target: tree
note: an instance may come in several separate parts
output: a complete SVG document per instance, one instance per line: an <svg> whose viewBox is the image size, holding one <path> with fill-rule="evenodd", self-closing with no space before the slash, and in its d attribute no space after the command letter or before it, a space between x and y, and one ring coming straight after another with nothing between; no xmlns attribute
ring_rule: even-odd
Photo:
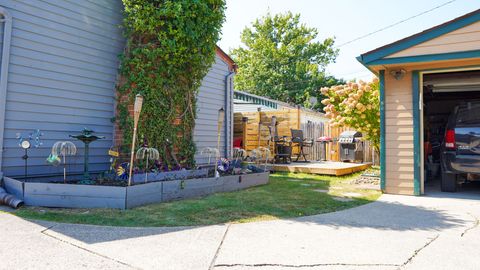
<svg viewBox="0 0 480 270"><path fill-rule="evenodd" d="M334 61L339 51L333 47L334 43L333 38L328 38L322 41L315 41L319 31L314 28L310 28L300 22L300 15L289 13L273 15L269 14L255 21L250 28L245 28L241 35L241 40L244 46L235 49L230 53L238 66L238 72L235 79L236 89L245 91L290 103L308 106L310 97L317 97L318 101L322 99L318 89L324 86L332 86L343 82L325 74L325 67ZM317 103L317 108L321 109L322 105Z"/></svg>
<svg viewBox="0 0 480 270"><path fill-rule="evenodd" d="M352 82L342 85L338 85L330 88L326 87L320 90L322 94L326 96L322 101L326 115L330 120L331 126L346 126L351 127L362 133L365 139L369 140L372 144L378 153L380 146L380 138L379 83L376 77L372 82L368 83L360 81L358 83Z"/></svg>

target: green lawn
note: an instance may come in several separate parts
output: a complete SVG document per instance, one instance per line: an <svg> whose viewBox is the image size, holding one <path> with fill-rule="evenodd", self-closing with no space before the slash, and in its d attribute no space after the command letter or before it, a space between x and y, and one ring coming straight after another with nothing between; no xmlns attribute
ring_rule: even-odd
<svg viewBox="0 0 480 270"><path fill-rule="evenodd" d="M154 204L129 210L95 209L56 209L29 207L24 207L12 213L19 217L69 223L89 224L119 226L165 226L204 225L235 222L246 222L305 216L336 211L361 205L376 200L380 195L379 191L357 189L350 182L361 174L359 173L344 177L316 176L318 175L277 173L270 176L270 184L235 192L215 194L204 198ZM358 193L355 198L347 201L340 201L337 197L347 197L353 193Z"/></svg>

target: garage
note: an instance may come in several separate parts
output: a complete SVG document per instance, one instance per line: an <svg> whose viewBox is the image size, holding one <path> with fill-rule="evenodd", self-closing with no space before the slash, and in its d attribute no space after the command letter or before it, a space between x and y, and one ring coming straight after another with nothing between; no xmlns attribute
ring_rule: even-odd
<svg viewBox="0 0 480 270"><path fill-rule="evenodd" d="M480 158L480 136L475 128L475 121L480 124L480 109L478 103L480 99L480 9L463 16L363 54L357 59L379 77L380 82L381 116L381 188L386 193L410 195L421 195L441 187L442 191L452 192L478 186L478 175L480 168L476 160Z"/></svg>
<svg viewBox="0 0 480 270"><path fill-rule="evenodd" d="M441 191L454 192L460 189L465 190L478 189L477 182L480 169L480 70L467 70L465 71L430 73L423 74L422 98L423 103L422 128L424 145L423 149L424 153L423 157L424 171L425 192L440 187ZM451 169L452 163L452 157L456 158Z"/></svg>

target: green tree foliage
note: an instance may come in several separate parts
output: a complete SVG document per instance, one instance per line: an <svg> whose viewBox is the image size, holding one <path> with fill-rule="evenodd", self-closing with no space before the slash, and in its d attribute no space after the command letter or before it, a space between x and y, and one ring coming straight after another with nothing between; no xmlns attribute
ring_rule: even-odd
<svg viewBox="0 0 480 270"><path fill-rule="evenodd" d="M250 28L245 28L241 35L242 46L235 49L231 52L233 58L238 65L238 73L235 79L235 88L286 102L308 106L310 97L315 96L319 101L323 98L318 91L319 87L332 86L343 82L324 74L325 67L334 61L339 51L333 47L335 39L329 38L322 41L317 41L318 29L308 27L300 22L300 15L289 13L273 15L269 14L255 21ZM322 104L318 103L317 108L321 108Z"/></svg>
<svg viewBox="0 0 480 270"><path fill-rule="evenodd" d="M193 166L194 162L195 146L193 140L193 132L196 115L196 95L202 80L214 60L216 43L219 39L219 35L224 18L225 0L123 0L125 11L124 27L127 39L127 47L125 52L121 57L120 73L122 77L118 87L118 108L117 122L124 133L124 142L127 146L131 141L133 120L128 111L128 106L133 104L134 97L139 92L145 97L138 132L140 138L146 138L151 147L157 147L168 164L165 153L165 141L170 139L178 153L178 157L185 167Z"/></svg>

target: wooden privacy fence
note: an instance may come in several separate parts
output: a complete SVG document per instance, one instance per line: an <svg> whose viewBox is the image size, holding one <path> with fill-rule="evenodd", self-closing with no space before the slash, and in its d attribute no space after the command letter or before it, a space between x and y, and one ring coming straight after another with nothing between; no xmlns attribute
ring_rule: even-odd
<svg viewBox="0 0 480 270"><path fill-rule="evenodd" d="M330 137L336 141L327 144L327 160L332 161L340 161L339 150L339 146L336 140L343 131L350 130L350 128L331 127L325 118L319 114L316 115L311 112L305 112L300 109L288 109L284 110L261 112L239 112L234 114L234 139L242 138L243 148L249 153L260 146L265 147L270 147L273 156L273 143L270 143L270 135L268 127L271 122L272 116L276 116L278 125L278 137L286 136L291 139L291 129L302 129L304 132L304 138L314 139L324 136ZM322 144L315 142L312 148L304 148L304 151L309 155L306 157L310 160L320 160L322 156ZM364 162L372 162L372 157L373 149L366 140L364 150ZM298 153L299 149L295 147L291 150L295 156Z"/></svg>

